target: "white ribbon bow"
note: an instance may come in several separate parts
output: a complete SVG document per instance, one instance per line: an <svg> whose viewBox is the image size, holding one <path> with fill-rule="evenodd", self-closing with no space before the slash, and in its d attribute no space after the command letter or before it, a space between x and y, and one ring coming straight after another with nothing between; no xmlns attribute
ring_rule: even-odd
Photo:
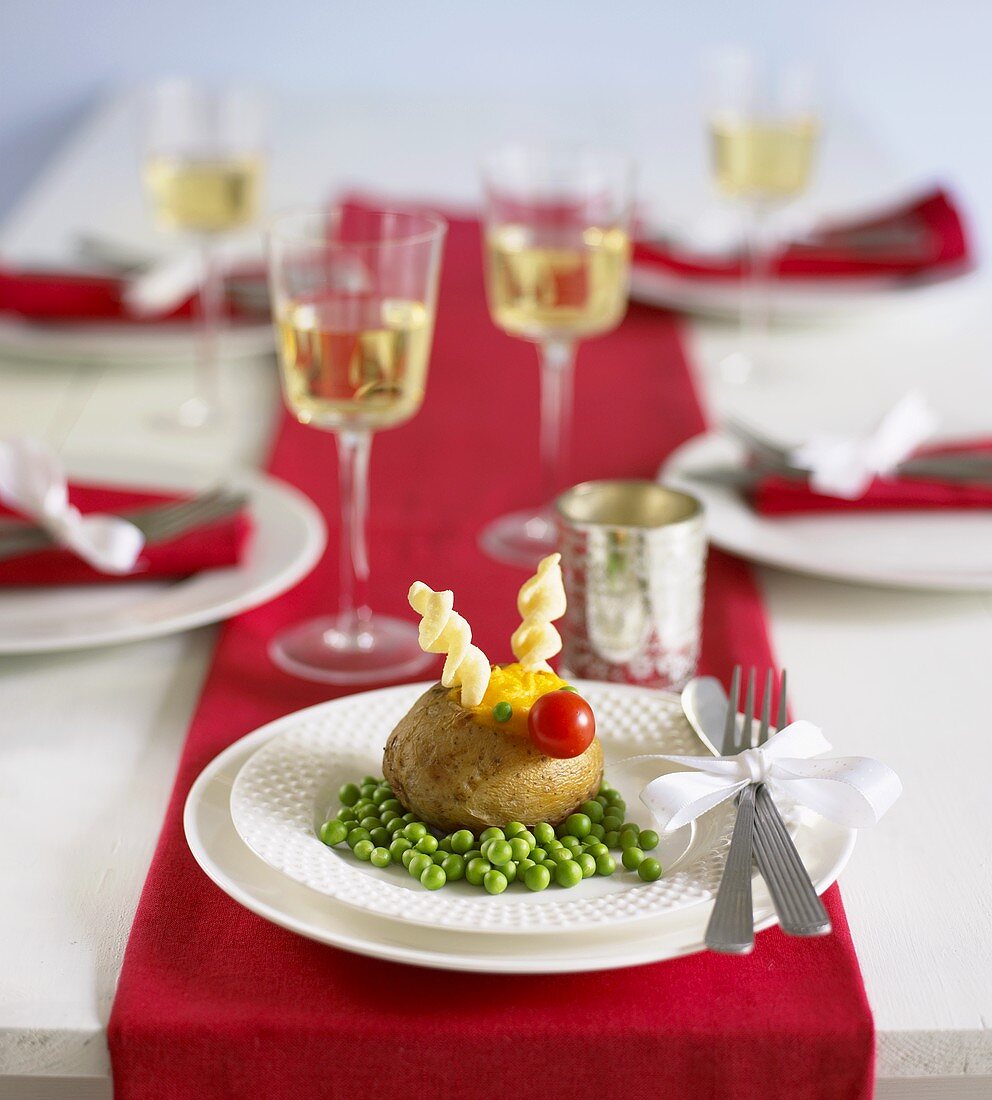
<svg viewBox="0 0 992 1100"><path fill-rule="evenodd" d="M913 391L904 396L878 423L874 429L863 437L845 437L819 434L790 452L789 459L792 464L809 472L811 487L820 494L854 500L864 495L875 476L888 476L934 432L937 420L921 392Z"/></svg>
<svg viewBox="0 0 992 1100"><path fill-rule="evenodd" d="M19 513L32 519L49 532L57 543L73 552L94 568L104 573L125 574L132 571L144 545L144 537L136 526L125 519L111 515L91 513L84 516L69 502L67 480L56 453L47 445L37 439L20 437L0 441L0 501Z"/></svg>
<svg viewBox="0 0 992 1100"><path fill-rule="evenodd" d="M668 773L650 782L641 793L641 799L666 833L679 828L751 785L766 783L772 791L804 805L823 816L848 827L860 828L875 824L900 795L903 786L894 771L876 759L857 757L810 760L832 748L818 727L806 721L796 721L772 736L764 745L729 757L661 756L657 758L687 766L693 770Z"/></svg>

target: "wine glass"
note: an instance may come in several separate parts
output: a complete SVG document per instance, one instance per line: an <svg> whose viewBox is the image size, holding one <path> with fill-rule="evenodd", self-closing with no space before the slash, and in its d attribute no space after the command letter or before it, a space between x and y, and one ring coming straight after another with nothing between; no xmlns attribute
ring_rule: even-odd
<svg viewBox="0 0 992 1100"><path fill-rule="evenodd" d="M820 128L815 110L813 73L809 66L795 59L776 63L739 48L728 48L711 58L709 125L712 170L718 190L740 207L743 220L744 267L741 282L739 347L721 363L723 375L729 382L745 382L763 360L770 316L773 266L776 248L773 219L783 207L803 194L810 183Z"/></svg>
<svg viewBox="0 0 992 1100"><path fill-rule="evenodd" d="M369 458L372 432L405 424L419 411L424 396L433 331L441 253L447 226L442 218L427 214L347 206L298 211L275 219L270 234L270 281L285 404L301 423L335 433L338 448L341 505L340 604L338 613L295 625L272 642L269 653L280 667L304 678L342 684L377 681L409 675L433 660L420 649L416 625L370 611L366 598L369 570L366 536Z"/></svg>
<svg viewBox="0 0 992 1100"><path fill-rule="evenodd" d="M156 223L161 229L190 236L199 246L202 267L199 294L199 321L197 333L195 393L160 421L171 427L202 429L220 418L217 340L224 309L224 274L216 248L224 234L249 227L258 217L264 165L262 138L262 112L255 96L248 90L236 88L210 89L186 80L169 80L154 86L149 92L145 120L144 183Z"/></svg>
<svg viewBox="0 0 992 1100"><path fill-rule="evenodd" d="M567 483L574 365L578 340L610 332L623 318L627 305L634 170L631 160L616 152L585 146L506 147L492 154L483 164L486 290L492 319L507 333L535 343L539 349L541 402L539 507L498 518L484 529L480 542L485 551L498 560L530 568L555 548L557 538L551 503Z"/></svg>

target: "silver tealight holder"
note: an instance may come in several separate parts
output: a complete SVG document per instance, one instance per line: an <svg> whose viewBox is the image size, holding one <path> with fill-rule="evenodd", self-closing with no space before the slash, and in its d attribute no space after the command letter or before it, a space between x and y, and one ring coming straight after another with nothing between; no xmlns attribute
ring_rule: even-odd
<svg viewBox="0 0 992 1100"><path fill-rule="evenodd" d="M690 495L644 480L607 480L582 483L566 491L556 501L560 546L568 607L560 628L564 641L561 662L563 675L679 691L695 673L699 654L706 543L702 504Z"/></svg>

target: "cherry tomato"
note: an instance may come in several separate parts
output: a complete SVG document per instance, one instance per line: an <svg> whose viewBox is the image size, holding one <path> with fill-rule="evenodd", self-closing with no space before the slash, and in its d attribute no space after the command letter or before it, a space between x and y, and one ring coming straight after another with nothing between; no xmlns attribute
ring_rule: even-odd
<svg viewBox="0 0 992 1100"><path fill-rule="evenodd" d="M557 758L571 758L582 754L590 745L595 735L595 717L589 704L573 691L563 689L548 693L538 698L530 709L528 720L529 734L534 744L545 755Z"/></svg>

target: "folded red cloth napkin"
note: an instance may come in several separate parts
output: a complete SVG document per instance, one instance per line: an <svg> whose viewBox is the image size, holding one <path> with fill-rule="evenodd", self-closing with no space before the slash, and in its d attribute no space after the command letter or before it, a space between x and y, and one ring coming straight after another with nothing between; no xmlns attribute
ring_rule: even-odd
<svg viewBox="0 0 992 1100"><path fill-rule="evenodd" d="M185 576L205 570L238 564L244 555L251 533L250 519L244 510L196 528L168 541L145 546L134 572L123 576L99 572L68 550L55 547L0 561L0 586L32 586L111 582ZM170 503L183 498L84 484L72 484L69 491L70 501L84 513L103 512L120 515L131 509ZM0 516L21 518L0 504Z"/></svg>
<svg viewBox="0 0 992 1100"><path fill-rule="evenodd" d="M273 634L327 606L338 565L333 538L324 560L295 590L226 624L184 748L171 803L133 925L108 1029L116 1100L178 1100L256 1095L270 1100L364 1095L439 1100L575 1100L601 1094L703 1100L858 1100L872 1095L872 1018L836 886L826 896L835 934L804 940L765 930L750 956L700 955L614 971L541 976L432 972L354 955L299 937L242 909L196 866L182 833L183 805L192 783L208 761L237 738L283 714L346 692L293 678L274 667L266 651ZM409 424L378 439L371 523L373 605L410 619L404 596L412 579L422 577L453 588L476 639L494 659L507 652L518 587L528 574L486 561L476 541L483 523L537 495L538 404L534 349L496 330L485 305L479 228L472 221L452 220L446 246L429 385L422 410ZM576 412L578 431L569 478L654 476L660 455L705 428L674 318L663 312L634 305L617 331L583 346ZM726 678L734 662L772 664L760 597L747 564L714 551L708 567L702 670ZM270 468L315 499L334 526L338 503L320 435L286 414Z"/></svg>
<svg viewBox="0 0 992 1100"><path fill-rule="evenodd" d="M775 277L787 280L877 277L881 276L909 278L940 275L967 269L973 261L967 229L953 198L942 189L936 189L883 213L828 226L808 244L790 244L774 262ZM636 266L661 269L689 278L740 279L744 265L739 255L718 258L702 257L649 241L635 243L633 258Z"/></svg>
<svg viewBox="0 0 992 1100"><path fill-rule="evenodd" d="M770 476L761 479L752 491L751 498L754 509L762 514L772 516L841 512L955 509L966 510L992 508L992 486L983 483L910 478L875 479L865 494L858 499L847 499L821 494L812 489L806 480ZM929 448L919 453L928 455L958 453L992 452L992 440L976 440L950 447Z"/></svg>
<svg viewBox="0 0 992 1100"><path fill-rule="evenodd" d="M187 320L196 315L197 305L195 295L169 312L150 315L137 315L128 309L123 298L126 280L116 277L83 275L53 271L14 271L0 266L0 314L9 313L31 321L50 323L121 322L137 324ZM247 313L234 301L228 301L226 310L231 317L249 316L258 321L258 314Z"/></svg>

